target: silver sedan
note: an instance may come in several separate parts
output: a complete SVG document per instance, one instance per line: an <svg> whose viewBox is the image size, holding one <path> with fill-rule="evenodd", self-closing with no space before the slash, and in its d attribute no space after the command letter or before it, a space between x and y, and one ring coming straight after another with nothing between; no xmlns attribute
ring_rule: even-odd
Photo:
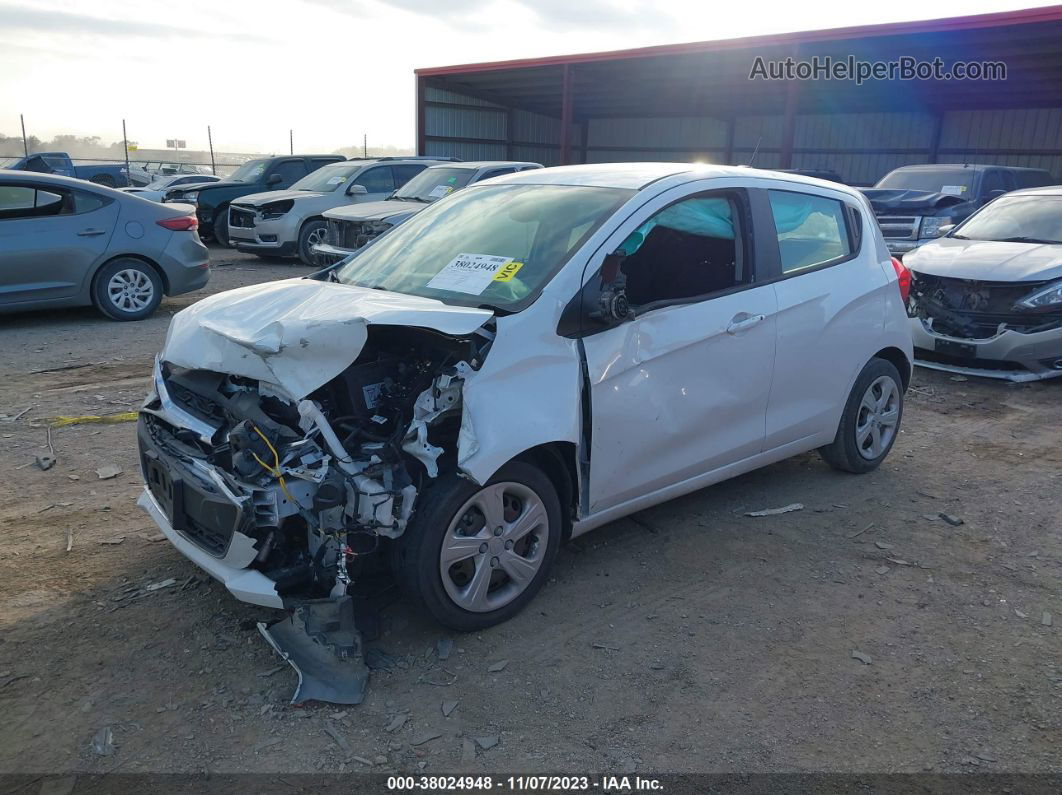
<svg viewBox="0 0 1062 795"><path fill-rule="evenodd" d="M203 287L209 279L209 252L198 237L193 206L155 203L129 194L73 178L0 169L0 312L73 306L93 305L109 318L120 321L145 319L155 311L164 296L189 292Z"/></svg>

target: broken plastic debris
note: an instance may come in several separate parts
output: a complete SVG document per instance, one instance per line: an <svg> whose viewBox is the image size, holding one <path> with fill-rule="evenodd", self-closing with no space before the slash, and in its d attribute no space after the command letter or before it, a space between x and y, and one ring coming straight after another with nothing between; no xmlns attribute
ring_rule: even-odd
<svg viewBox="0 0 1062 795"><path fill-rule="evenodd" d="M765 509L744 514L749 517L761 517L777 515L786 513L803 510L804 505L800 503L793 503L782 507L771 509Z"/></svg>
<svg viewBox="0 0 1062 795"><path fill-rule="evenodd" d="M162 589L176 584L176 579L170 578L165 580L146 586L144 590L150 592Z"/></svg>
<svg viewBox="0 0 1062 795"><path fill-rule="evenodd" d="M45 471L51 468L55 465L56 461L55 457L50 455L41 455L36 457L35 462L38 468Z"/></svg>
<svg viewBox="0 0 1062 795"><path fill-rule="evenodd" d="M61 427L79 424L112 424L128 422L135 422L138 416L138 412L123 412L106 415L60 416L50 419L50 425L53 427Z"/></svg>
<svg viewBox="0 0 1062 795"><path fill-rule="evenodd" d="M503 671L507 667L509 660L503 660L498 662L494 663L488 667L488 672L495 673Z"/></svg>
<svg viewBox="0 0 1062 795"><path fill-rule="evenodd" d="M91 748L94 753L99 756L109 756L115 754L115 748L113 742L113 732L110 726L106 726L98 730L93 737L91 743Z"/></svg>
<svg viewBox="0 0 1062 795"><path fill-rule="evenodd" d="M964 520L961 518L941 512L938 516L948 524L952 526L959 526L964 524Z"/></svg>
<svg viewBox="0 0 1062 795"><path fill-rule="evenodd" d="M851 658L858 660L866 665L870 665L872 662L872 658L868 655L862 652L855 650L851 652Z"/></svg>
<svg viewBox="0 0 1062 795"><path fill-rule="evenodd" d="M97 469L96 471L98 478L102 480L114 478L123 473L123 470L121 466L116 464L105 464Z"/></svg>

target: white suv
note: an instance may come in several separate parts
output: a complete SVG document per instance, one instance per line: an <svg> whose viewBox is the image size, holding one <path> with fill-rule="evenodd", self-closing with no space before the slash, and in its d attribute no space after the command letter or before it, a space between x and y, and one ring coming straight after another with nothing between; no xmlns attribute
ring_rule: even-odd
<svg viewBox="0 0 1062 795"><path fill-rule="evenodd" d="M309 266L318 263L312 248L325 240L326 224L321 215L327 210L355 203L374 202L385 198L429 166L454 159L442 157L385 157L373 159L359 159L337 162L322 167L301 178L288 189L252 194L233 201L228 209L228 232L230 241L237 249L268 257L297 257Z"/></svg>
<svg viewBox="0 0 1062 795"><path fill-rule="evenodd" d="M543 585L560 543L622 516L815 448L835 468L860 474L879 466L898 436L912 359L903 266L891 259L866 198L849 187L790 174L708 165L642 163L575 166L527 171L469 187L427 208L333 269L305 278L249 286L205 298L175 315L138 426L147 487L140 502L178 549L245 601L284 609L346 599L367 555L388 552L397 578L414 602L447 627L473 631L513 617Z"/></svg>

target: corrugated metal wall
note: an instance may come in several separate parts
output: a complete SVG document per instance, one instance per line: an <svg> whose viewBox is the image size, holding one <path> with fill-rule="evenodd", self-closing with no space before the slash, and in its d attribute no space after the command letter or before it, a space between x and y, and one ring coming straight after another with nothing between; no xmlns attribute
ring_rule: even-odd
<svg viewBox="0 0 1062 795"><path fill-rule="evenodd" d="M571 137L573 162L690 161L749 163L762 168L779 168L783 143L783 115L740 116L733 121L733 139L728 145L729 125L724 119L708 117L603 118L586 121L584 154L582 124L574 124ZM798 114L793 139L792 168L831 170L852 185L871 185L890 170L904 165L930 162L937 119L927 112L884 112L872 113ZM507 111L505 107L429 86L425 92L425 153L473 159L511 159L536 161L548 166L559 163L560 120L520 110ZM948 111L940 119L938 162L976 162L1045 168L1062 180L1062 108L1043 109Z"/></svg>

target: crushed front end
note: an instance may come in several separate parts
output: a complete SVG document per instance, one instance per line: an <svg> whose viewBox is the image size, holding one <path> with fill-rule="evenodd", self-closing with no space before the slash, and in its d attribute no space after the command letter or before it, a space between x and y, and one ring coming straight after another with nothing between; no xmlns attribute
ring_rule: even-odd
<svg viewBox="0 0 1062 795"><path fill-rule="evenodd" d="M1051 284L1047 282L996 282L944 277L914 271L908 307L917 363L925 367L986 377L1025 381L1062 376L1062 309L1049 307L1045 310L1024 306L1023 301Z"/></svg>
<svg viewBox="0 0 1062 795"><path fill-rule="evenodd" d="M422 488L444 467L455 468L462 423L462 385L481 365L493 335L487 327L466 336L451 336L421 328L369 326L365 343L353 364L304 397L296 399L278 385L245 376L181 367L161 359L156 362L153 388L139 414L138 439L146 488L140 502L175 546L245 602L292 611L289 618L263 630L271 645L298 670L301 682L294 701L316 698L343 703L359 703L367 677L351 604L352 584L407 526Z"/></svg>

